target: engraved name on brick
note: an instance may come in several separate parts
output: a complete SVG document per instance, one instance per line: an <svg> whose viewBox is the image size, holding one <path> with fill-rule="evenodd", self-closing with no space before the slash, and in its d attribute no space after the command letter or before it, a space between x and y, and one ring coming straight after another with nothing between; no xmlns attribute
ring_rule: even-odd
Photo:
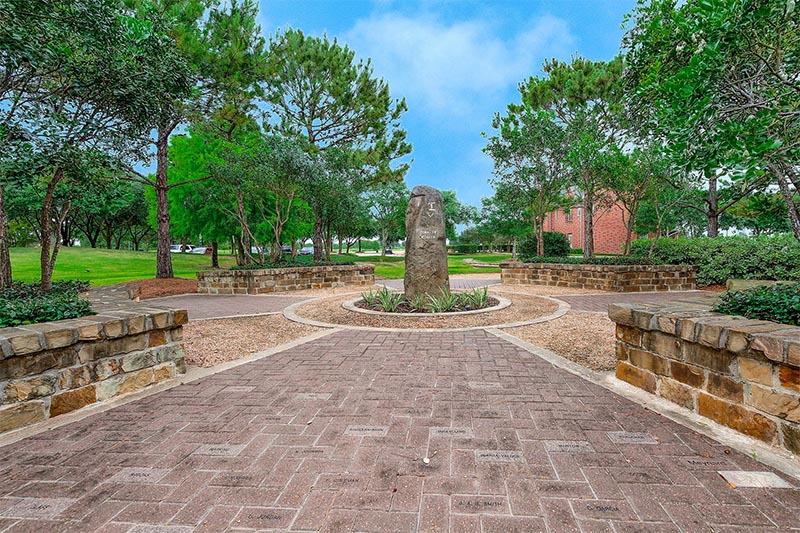
<svg viewBox="0 0 800 533"><path fill-rule="evenodd" d="M388 426L374 426L356 425L352 425L345 430L344 434L350 436L385 436L388 431Z"/></svg>
<svg viewBox="0 0 800 533"><path fill-rule="evenodd" d="M618 444L641 444L654 445L659 444L658 440L646 433L634 432L627 432L622 431L618 432L609 432L608 436L611 441Z"/></svg>
<svg viewBox="0 0 800 533"><path fill-rule="evenodd" d="M476 460L480 462L522 462L524 459L522 452L511 450L476 450L475 453Z"/></svg>

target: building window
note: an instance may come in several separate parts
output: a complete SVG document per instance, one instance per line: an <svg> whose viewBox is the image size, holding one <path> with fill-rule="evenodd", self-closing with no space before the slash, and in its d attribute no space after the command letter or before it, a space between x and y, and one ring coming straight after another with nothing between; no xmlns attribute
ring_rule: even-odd
<svg viewBox="0 0 800 533"><path fill-rule="evenodd" d="M572 209L570 208L564 210L566 223L567 222L572 222L573 217L572 214Z"/></svg>
<svg viewBox="0 0 800 533"><path fill-rule="evenodd" d="M571 248L573 248L573 235L572 233L568 233L567 236L570 247Z"/></svg>

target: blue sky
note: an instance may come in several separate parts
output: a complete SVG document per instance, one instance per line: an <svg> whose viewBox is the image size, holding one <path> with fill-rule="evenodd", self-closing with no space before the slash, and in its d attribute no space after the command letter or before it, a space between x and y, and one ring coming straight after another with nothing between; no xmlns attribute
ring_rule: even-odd
<svg viewBox="0 0 800 533"><path fill-rule="evenodd" d="M594 60L609 59L618 53L623 16L634 7L635 0L500 0L496 1L322 0L261 0L260 22L265 35L271 35L279 28L290 26L315 35L325 34L349 45L360 57L371 58L375 73L387 81L394 97L406 97L408 109L402 120L413 148L411 168L406 178L408 185L426 184L442 189L454 189L461 200L479 206L481 197L493 194L486 180L491 177L492 161L481 152L486 143L481 132L491 133L492 113L505 111L506 104L520 100L516 85L531 75L539 74L544 58L568 59L576 53Z"/></svg>

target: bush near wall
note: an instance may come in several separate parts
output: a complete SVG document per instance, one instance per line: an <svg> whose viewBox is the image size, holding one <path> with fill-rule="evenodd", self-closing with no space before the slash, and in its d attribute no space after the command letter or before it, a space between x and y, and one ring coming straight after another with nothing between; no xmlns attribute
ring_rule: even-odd
<svg viewBox="0 0 800 533"><path fill-rule="evenodd" d="M742 316L754 319L767 320L789 325L800 326L800 283L780 284L773 286L761 286L739 291L729 291L720 295L720 301L713 311L725 314Z"/></svg>
<svg viewBox="0 0 800 533"><path fill-rule="evenodd" d="M725 284L728 279L758 279L800 281L800 244L790 235L773 237L764 236L744 237L705 237L690 239L682 238L678 239L662 238L656 241L652 259L660 263L675 264L689 264L697 267L697 283L702 286L718 284ZM652 243L651 239L640 239L632 243L631 257L647 258Z"/></svg>
<svg viewBox="0 0 800 533"><path fill-rule="evenodd" d="M0 289L0 328L19 326L65 319L78 318L93 314L90 302L79 295L89 289L89 283L85 281L73 280L53 282L51 292L47 293L42 292L38 283L14 283L11 287Z"/></svg>
<svg viewBox="0 0 800 533"><path fill-rule="evenodd" d="M597 256L592 258L574 257L541 257L533 255L534 256L521 256L521 261L525 263L546 263L569 264L602 265L656 265L663 264L646 258L622 256Z"/></svg>
<svg viewBox="0 0 800 533"><path fill-rule="evenodd" d="M544 248L544 257L567 257L570 253L570 247L568 239L563 233L557 232L543 232ZM532 257L537 256L538 240L535 234L531 234L523 239L520 243L518 249L518 254L523 257Z"/></svg>

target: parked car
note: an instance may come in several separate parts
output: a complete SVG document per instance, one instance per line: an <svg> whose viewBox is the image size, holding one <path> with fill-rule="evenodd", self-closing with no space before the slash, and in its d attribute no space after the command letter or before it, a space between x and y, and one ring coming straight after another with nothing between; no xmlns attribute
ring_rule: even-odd
<svg viewBox="0 0 800 533"><path fill-rule="evenodd" d="M386 246L384 249L384 253L387 255L393 255L393 251L391 246Z"/></svg>
<svg viewBox="0 0 800 533"><path fill-rule="evenodd" d="M292 246L288 245L284 245L283 247L282 245L282 253L286 254L292 252Z"/></svg>
<svg viewBox="0 0 800 533"><path fill-rule="evenodd" d="M313 255L314 251L314 250L313 246L307 246L302 248L301 248L299 252L298 251L299 255Z"/></svg>
<svg viewBox="0 0 800 533"><path fill-rule="evenodd" d="M209 255L213 253L213 248L211 247L197 247L192 250L191 253L198 254L205 254Z"/></svg>
<svg viewBox="0 0 800 533"><path fill-rule="evenodd" d="M185 245L176 244L170 246L170 253L181 253L183 252L190 253L194 250L195 246L189 244Z"/></svg>

